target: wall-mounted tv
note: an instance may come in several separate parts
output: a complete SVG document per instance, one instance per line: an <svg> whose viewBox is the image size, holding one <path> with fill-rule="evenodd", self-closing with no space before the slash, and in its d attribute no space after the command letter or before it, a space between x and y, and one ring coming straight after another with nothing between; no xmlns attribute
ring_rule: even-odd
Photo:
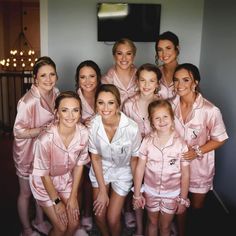
<svg viewBox="0 0 236 236"><path fill-rule="evenodd" d="M159 34L160 26L161 4L150 4L128 3L97 3L97 37L98 41L116 41L124 37L128 38L136 42L154 42Z"/></svg>

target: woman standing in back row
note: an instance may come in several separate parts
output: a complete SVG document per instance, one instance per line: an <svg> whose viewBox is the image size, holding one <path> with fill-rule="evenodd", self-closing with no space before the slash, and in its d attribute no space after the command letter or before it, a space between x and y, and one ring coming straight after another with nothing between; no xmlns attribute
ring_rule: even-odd
<svg viewBox="0 0 236 236"><path fill-rule="evenodd" d="M95 116L95 94L97 89L100 85L101 79L101 72L99 67L94 61L90 60L85 60L79 64L76 70L76 74L75 78L76 82L76 90L78 95L80 96L82 109L81 121L85 126L89 127L91 119ZM81 214L81 225L88 231L92 230L93 225L92 208L93 210L92 190L92 186L89 177L89 173L91 162L85 165L82 182L82 187L83 191L81 191L82 196L81 197L82 202L81 207L82 205ZM80 231L83 229L79 229Z"/></svg>
<svg viewBox="0 0 236 236"><path fill-rule="evenodd" d="M179 40L177 36L173 33L169 31L167 31L161 34L160 34L156 41L155 47L156 53L156 64L158 65L159 60L161 62L161 66L159 66L160 69L162 73L162 77L160 81L160 92L159 92L163 99L170 98L174 97L175 95L173 80L173 76L175 69L178 64L177 58L179 54Z"/></svg>
<svg viewBox="0 0 236 236"><path fill-rule="evenodd" d="M136 92L138 88L137 87L136 76L135 74L137 69L136 68L133 63L134 63L134 59L136 54L136 47L134 43L130 40L126 38L122 38L113 45L112 52L114 58L115 64L115 65L109 69L107 73L102 77L102 81L100 81L104 84L114 84L118 89L120 93L121 101L121 107L122 107L125 100L133 96Z"/></svg>
<svg viewBox="0 0 236 236"><path fill-rule="evenodd" d="M32 172L33 164L33 146L36 138L54 118L54 102L59 92L55 87L55 84L57 80L56 66L50 57L41 57L34 63L33 71L34 83L31 88L20 100L17 107L17 115L15 120L14 129L13 157L15 162L16 172L19 182L20 191L17 202L19 218L23 227L22 236L35 236L40 235L35 231L34 231L31 225L29 212L30 208L30 204L31 192L29 184L29 176ZM43 220L43 213L41 208L36 203L36 215L35 219L32 223L33 227L46 235L50 229L49 225Z"/></svg>

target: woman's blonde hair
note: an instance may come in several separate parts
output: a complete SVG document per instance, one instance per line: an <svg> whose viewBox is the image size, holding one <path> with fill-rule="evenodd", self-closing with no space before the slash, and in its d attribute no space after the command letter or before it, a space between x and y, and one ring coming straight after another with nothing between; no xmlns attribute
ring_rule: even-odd
<svg viewBox="0 0 236 236"><path fill-rule="evenodd" d="M118 46L122 44L128 44L131 48L134 55L136 54L136 51L137 49L133 41L127 38L123 38L115 42L115 44L113 46L112 50L112 54L115 55L116 51Z"/></svg>

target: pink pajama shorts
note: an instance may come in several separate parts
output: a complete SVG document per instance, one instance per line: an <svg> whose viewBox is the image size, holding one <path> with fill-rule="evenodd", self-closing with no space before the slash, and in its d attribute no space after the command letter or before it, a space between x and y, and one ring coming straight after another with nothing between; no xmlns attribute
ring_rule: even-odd
<svg viewBox="0 0 236 236"><path fill-rule="evenodd" d="M159 211L164 212L170 214L175 214L176 210L177 210L178 204L176 200L176 197L171 198L163 197L159 197L155 196L145 193L144 194L144 195L146 202L145 208L149 211L152 212L157 212Z"/></svg>

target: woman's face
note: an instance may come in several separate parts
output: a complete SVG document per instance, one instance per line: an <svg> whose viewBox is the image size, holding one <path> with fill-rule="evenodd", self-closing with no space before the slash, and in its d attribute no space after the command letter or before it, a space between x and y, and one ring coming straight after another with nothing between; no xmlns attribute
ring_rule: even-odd
<svg viewBox="0 0 236 236"><path fill-rule="evenodd" d="M109 120L115 117L117 114L119 110L119 106L115 96L110 92L100 92L97 98L96 105L97 113L102 116L103 119L106 120L108 119Z"/></svg>
<svg viewBox="0 0 236 236"><path fill-rule="evenodd" d="M135 56L133 51L131 47L128 43L124 43L126 44L119 44L117 47L114 57L115 62L116 66L123 70L128 69L133 65L134 60L134 56Z"/></svg>
<svg viewBox="0 0 236 236"><path fill-rule="evenodd" d="M158 43L157 48L157 52L159 60L165 64L168 64L177 60L178 52L174 45L171 41L167 40L160 40Z"/></svg>
<svg viewBox="0 0 236 236"><path fill-rule="evenodd" d="M55 85L55 84L57 80L57 75L55 69L50 65L43 65L43 66L39 68L38 72L35 79L35 82L38 88L40 88L42 91L47 92L51 91Z"/></svg>
<svg viewBox="0 0 236 236"><path fill-rule="evenodd" d="M59 125L60 125L67 128L73 128L79 122L80 116L80 103L77 99L73 98L65 98L63 99L62 99L59 105L57 112L57 117L59 121Z"/></svg>
<svg viewBox="0 0 236 236"><path fill-rule="evenodd" d="M97 76L96 72L93 68L88 66L85 66L81 68L79 72L79 87L81 88L82 92L92 92L94 93L96 89L98 84L97 80Z"/></svg>
<svg viewBox="0 0 236 236"><path fill-rule="evenodd" d="M195 93L195 91L197 84L190 73L186 70L184 69L182 69L175 72L173 80L174 81L174 85L176 93L180 96L185 96L189 94Z"/></svg>
<svg viewBox="0 0 236 236"><path fill-rule="evenodd" d="M139 88L141 94L146 95L144 96L152 95L156 92L154 91L159 87L158 78L157 80L157 75L152 71L142 70L140 73L138 80L138 84Z"/></svg>

